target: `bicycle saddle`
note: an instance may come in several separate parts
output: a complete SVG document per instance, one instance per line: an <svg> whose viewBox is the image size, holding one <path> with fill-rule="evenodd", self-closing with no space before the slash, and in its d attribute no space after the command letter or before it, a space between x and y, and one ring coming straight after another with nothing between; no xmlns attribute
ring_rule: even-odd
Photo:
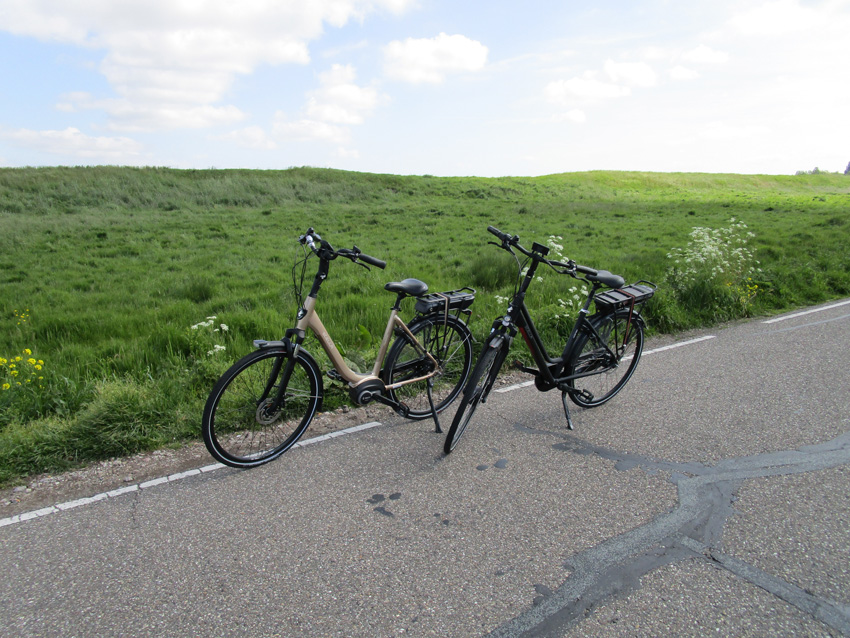
<svg viewBox="0 0 850 638"><path fill-rule="evenodd" d="M598 270L595 275L588 274L585 278L591 281L597 281L612 288L620 288L625 284L625 280L621 276L613 274L605 270Z"/></svg>
<svg viewBox="0 0 850 638"><path fill-rule="evenodd" d="M391 292L402 293L411 296L417 297L425 294L428 290L428 285L424 282L420 280L412 278L408 278L400 282L390 282L385 285L385 289Z"/></svg>

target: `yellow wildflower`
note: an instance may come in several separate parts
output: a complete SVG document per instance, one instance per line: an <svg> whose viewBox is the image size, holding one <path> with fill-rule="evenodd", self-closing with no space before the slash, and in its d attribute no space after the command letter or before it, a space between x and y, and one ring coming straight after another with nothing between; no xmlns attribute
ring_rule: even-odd
<svg viewBox="0 0 850 638"><path fill-rule="evenodd" d="M2 385L2 389L5 390L9 390L11 386L10 385L9 383L3 383Z"/></svg>
<svg viewBox="0 0 850 638"><path fill-rule="evenodd" d="M27 358L27 364L28 362L31 366L35 366L36 364L36 360L33 358L29 358L28 360Z"/></svg>
<svg viewBox="0 0 850 638"><path fill-rule="evenodd" d="M23 350L23 353L28 356L32 354L32 351L29 349L27 348Z"/></svg>

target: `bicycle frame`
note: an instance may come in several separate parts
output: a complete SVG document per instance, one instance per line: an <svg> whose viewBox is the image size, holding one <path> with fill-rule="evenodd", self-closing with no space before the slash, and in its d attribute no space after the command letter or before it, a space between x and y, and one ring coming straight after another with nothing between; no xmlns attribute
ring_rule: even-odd
<svg viewBox="0 0 850 638"><path fill-rule="evenodd" d="M590 305L596 293L603 286L594 281L560 357L551 358L535 326L529 311L524 301L526 292L534 276L540 261L533 259L516 294L509 305L507 315L499 323L512 332L508 339L512 341L518 329L530 351L538 369L521 368L525 371L541 377L543 385L547 388L569 389L565 382L602 373L605 369L563 376L559 374L565 362L569 360L573 346L580 331L589 331L604 346L612 360L616 360L616 355L607 345L587 317Z"/></svg>
<svg viewBox="0 0 850 638"><path fill-rule="evenodd" d="M296 326L296 347L301 347L307 327L313 332L335 369L343 379L353 387L370 380L379 380L383 364L394 330L398 329L405 333L419 353L425 355L434 364L434 370L427 375L384 386L388 389L392 389L431 378L437 375L439 366L436 360L419 342L399 316L398 304L392 308L373 368L370 374L359 374L350 369L315 310L317 298L313 296L308 296L301 311Z"/></svg>

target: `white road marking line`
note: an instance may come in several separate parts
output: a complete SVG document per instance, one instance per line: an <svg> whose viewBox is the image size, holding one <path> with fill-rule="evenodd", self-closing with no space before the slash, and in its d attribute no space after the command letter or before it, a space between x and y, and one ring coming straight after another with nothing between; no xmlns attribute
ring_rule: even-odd
<svg viewBox="0 0 850 638"><path fill-rule="evenodd" d="M38 510L22 513L11 517L0 519L0 528L63 511L72 509L122 495L181 480L193 476L227 467L219 462L199 468L193 469L182 472L123 487L91 496L46 507ZM361 431L379 426L381 422L373 421L324 435L298 442L294 447L302 447L310 444L329 440L336 437Z"/></svg>
<svg viewBox="0 0 850 638"><path fill-rule="evenodd" d="M642 356L644 356L676 348L694 344L700 342L716 338L714 334L701 337L665 346L642 352Z"/></svg>
<svg viewBox="0 0 850 638"><path fill-rule="evenodd" d="M850 300L846 300L844 301L832 304L822 307L809 310L803 311L789 315L782 316L768 320L763 321L764 324L770 324L818 312L839 307L850 304Z"/></svg>
<svg viewBox="0 0 850 638"><path fill-rule="evenodd" d="M502 388L497 389L496 392L503 393L529 386L534 384L534 380L528 381Z"/></svg>

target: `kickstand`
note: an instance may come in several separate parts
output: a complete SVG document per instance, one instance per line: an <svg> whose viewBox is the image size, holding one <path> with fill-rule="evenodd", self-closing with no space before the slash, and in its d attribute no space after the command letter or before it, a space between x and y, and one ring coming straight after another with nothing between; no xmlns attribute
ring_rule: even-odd
<svg viewBox="0 0 850 638"><path fill-rule="evenodd" d="M427 395L429 403L432 413L435 425L435 433L443 433L439 422L436 408L433 399L432 394L433 380L428 378L427 385Z"/></svg>
<svg viewBox="0 0 850 638"><path fill-rule="evenodd" d="M567 422L567 428L572 431L574 428L569 409L567 402L567 393L562 391L562 401L565 415Z"/></svg>

